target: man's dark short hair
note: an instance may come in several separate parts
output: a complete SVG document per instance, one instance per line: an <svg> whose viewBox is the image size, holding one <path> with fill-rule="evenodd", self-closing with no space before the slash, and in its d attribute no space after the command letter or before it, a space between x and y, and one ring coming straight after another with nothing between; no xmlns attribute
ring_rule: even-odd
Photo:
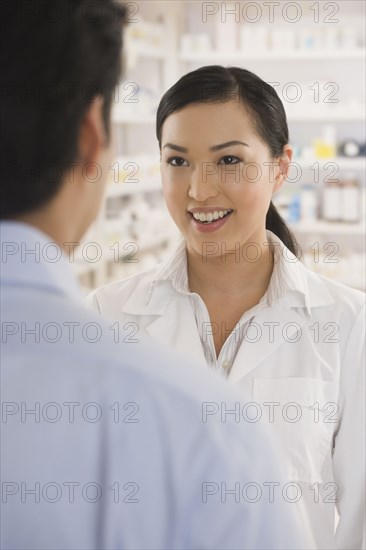
<svg viewBox="0 0 366 550"><path fill-rule="evenodd" d="M0 130L1 218L10 218L30 212L43 206L55 195L78 157L78 138L81 121L91 102L100 96L104 98L103 119L109 137L110 114L114 91L120 77L122 52L122 28L126 14L126 9L112 0L51 0L6 0L1 2L0 25L0 37L2 54L1 73L1 126Z"/></svg>

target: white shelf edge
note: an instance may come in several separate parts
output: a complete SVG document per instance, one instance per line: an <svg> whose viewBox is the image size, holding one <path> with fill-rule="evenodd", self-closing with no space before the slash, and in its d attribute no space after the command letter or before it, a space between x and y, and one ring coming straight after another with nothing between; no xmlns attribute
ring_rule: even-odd
<svg viewBox="0 0 366 550"><path fill-rule="evenodd" d="M148 179L143 182L145 183L140 182L132 183L116 183L108 184L106 192L106 198L110 198L114 197L131 195L136 193L140 193L154 191L158 191L161 189L161 185L160 180L156 179L149 180Z"/></svg>
<svg viewBox="0 0 366 550"><path fill-rule="evenodd" d="M316 50L312 51L296 50L292 51L272 50L263 51L255 53L243 50L239 50L223 52L219 52L215 50L191 52L179 52L179 60L184 62L211 61L215 60L216 62L229 60L262 61L285 60L307 60L311 61L316 60L343 60L347 59L364 60L366 56L366 51L361 47L356 49L342 49L326 51L327 50L320 51Z"/></svg>
<svg viewBox="0 0 366 550"><path fill-rule="evenodd" d="M139 125L152 125L156 123L156 118L154 114L148 114L144 116L135 116L135 117L123 115L117 112L112 112L112 124Z"/></svg>
<svg viewBox="0 0 366 550"><path fill-rule="evenodd" d="M161 60L166 58L166 52L162 49L148 49L145 47L140 48L138 47L126 47L126 56L134 58L140 58Z"/></svg>
<svg viewBox="0 0 366 550"><path fill-rule="evenodd" d="M313 164L317 162L321 165L325 165L327 163L336 163L340 169L344 169L363 170L366 168L366 157L354 157L356 158L341 157L319 158L315 157L307 158L298 157L293 159L293 163L297 163L301 168L310 168Z"/></svg>
<svg viewBox="0 0 366 550"><path fill-rule="evenodd" d="M310 234L314 233L323 234L333 234L342 235L361 236L365 235L365 222L352 224L350 223L328 222L320 220L312 222L298 222L294 223L288 222L289 228L295 233Z"/></svg>

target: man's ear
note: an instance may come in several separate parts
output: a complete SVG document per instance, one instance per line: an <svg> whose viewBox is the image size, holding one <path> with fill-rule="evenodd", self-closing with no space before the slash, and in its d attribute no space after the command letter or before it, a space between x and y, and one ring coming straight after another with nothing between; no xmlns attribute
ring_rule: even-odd
<svg viewBox="0 0 366 550"><path fill-rule="evenodd" d="M288 144L284 146L282 155L278 159L278 169L277 174L275 178L273 189L273 193L277 192L281 187L288 175L289 170L293 155L293 148Z"/></svg>
<svg viewBox="0 0 366 550"><path fill-rule="evenodd" d="M105 147L107 139L102 110L103 109L104 99L100 97L98 97L91 102L82 120L79 135L79 153L82 164L86 163L97 162L102 149Z"/></svg>

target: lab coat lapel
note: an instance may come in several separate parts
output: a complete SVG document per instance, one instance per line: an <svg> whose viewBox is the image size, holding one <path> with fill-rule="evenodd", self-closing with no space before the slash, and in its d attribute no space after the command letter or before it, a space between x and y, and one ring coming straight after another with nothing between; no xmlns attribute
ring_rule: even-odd
<svg viewBox="0 0 366 550"><path fill-rule="evenodd" d="M174 350L202 363L206 364L202 345L197 328L193 310L186 296L176 296L168 305L163 313L146 326L147 333L156 341Z"/></svg>
<svg viewBox="0 0 366 550"><path fill-rule="evenodd" d="M297 289L287 293L280 302L265 310L253 319L262 333L257 342L253 336L244 338L240 347L229 375L229 380L234 383L247 375L263 361L271 356L279 347L292 339L296 340L296 334L311 317L311 312L307 313L303 298L300 297L302 293L309 301L310 311L315 308L328 306L334 304L334 299L318 276L307 269L300 261L287 265L287 270L297 285ZM273 326L274 334L273 342L269 337L270 323L280 323ZM297 351L301 350L301 346L296 346Z"/></svg>
<svg viewBox="0 0 366 550"><path fill-rule="evenodd" d="M255 331L247 335L240 346L229 376L230 382L236 383L242 378L247 375L263 361L276 351L282 345L293 338L296 339L296 334L306 322L305 312L302 310L300 314L294 309L289 308L284 308L283 304L278 304L272 308L267 309L255 317L253 321ZM270 338L270 330L272 322L273 338Z"/></svg>
<svg viewBox="0 0 366 550"><path fill-rule="evenodd" d="M154 278L150 279L141 283L130 296L121 309L123 313L135 316L141 320L145 331L155 341L189 357L205 363L205 358L196 323L193 310L187 297L176 292L170 280L160 281L151 288Z"/></svg>

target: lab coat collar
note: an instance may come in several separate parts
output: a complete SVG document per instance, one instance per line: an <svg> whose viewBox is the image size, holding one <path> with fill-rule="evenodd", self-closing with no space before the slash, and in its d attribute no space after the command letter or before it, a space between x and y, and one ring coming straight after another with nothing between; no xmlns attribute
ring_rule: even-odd
<svg viewBox="0 0 366 550"><path fill-rule="evenodd" d="M157 343L174 348L176 352L187 355L201 363L206 364L203 348L197 328L194 312L186 293L179 291L173 284L172 279L162 277L162 273L170 274L175 264L178 273L179 255L186 252L181 242L176 253L166 262L149 273L141 276L137 285L122 307L122 312L136 316L152 316L145 323L145 330ZM279 332L286 326L286 337L290 339L296 336L296 331L301 329L311 316L311 310L316 307L326 306L335 303L320 277L309 270L288 251L288 258L295 261L284 262L287 284L296 288L287 288L286 293L281 293L280 281L277 282L279 289L279 297L274 296L273 303L255 316L255 322L264 327L272 324L277 327L280 322ZM268 356L285 341L281 338L276 338L275 341L263 339L260 345L249 344L240 347L229 375L229 380L235 383L254 369ZM176 277L176 283L180 279L184 283L184 277ZM281 245L276 247L281 251Z"/></svg>
<svg viewBox="0 0 366 550"><path fill-rule="evenodd" d="M312 315L312 308L333 304L334 300L322 282L320 277L313 273L302 264L272 231L266 230L266 234L269 242L274 243L275 262L281 264L275 275L285 283L285 290L284 295L279 297L278 301L269 299L269 307L275 307L277 303L283 306L291 308L303 308L310 319ZM138 288L130 296L123 306L122 311L136 315L143 314L159 315L163 314L171 299L175 296L189 292L183 276L177 284L177 265L186 270L186 241L182 238L173 254L150 274L147 279L141 280Z"/></svg>
<svg viewBox="0 0 366 550"><path fill-rule="evenodd" d="M273 309L278 303L281 307L296 308L302 308L309 319L312 317L312 309L333 304L335 300L324 285L320 276L309 269L288 249L276 235L267 230L267 237L270 233L270 240L278 245L275 249L275 254L277 254L277 259L281 264L281 272L278 272L280 277L286 279L286 285L287 289L283 296L277 301L269 304Z"/></svg>
<svg viewBox="0 0 366 550"><path fill-rule="evenodd" d="M1 256L1 286L5 285L28 288L35 287L65 296L82 302L83 298L77 280L69 263L69 259L57 243L44 233L29 224L16 221L0 221Z"/></svg>
<svg viewBox="0 0 366 550"><path fill-rule="evenodd" d="M128 314L135 315L161 315L164 313L167 306L173 297L179 295L173 286L172 281L168 280L160 281L158 285L152 275L147 275L146 278L142 278L134 290L129 296L122 306L121 311Z"/></svg>
<svg viewBox="0 0 366 550"><path fill-rule="evenodd" d="M197 329L193 310L189 301L184 294L180 293L174 288L171 280L162 280L157 283L155 278L156 270L152 274L140 280L137 286L123 305L121 309L123 313L135 316L151 316L145 327L147 333L151 336L153 340L165 346L169 345L178 353L187 354L187 342L189 342L190 357L204 364L205 360L203 349ZM180 330L183 325L185 330Z"/></svg>

